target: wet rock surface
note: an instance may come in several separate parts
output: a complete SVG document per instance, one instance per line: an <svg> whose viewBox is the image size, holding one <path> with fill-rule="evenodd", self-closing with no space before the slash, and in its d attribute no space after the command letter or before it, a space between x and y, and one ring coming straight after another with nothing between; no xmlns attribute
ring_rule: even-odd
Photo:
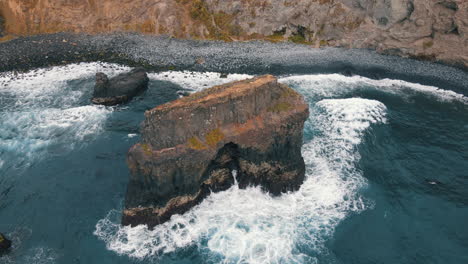
<svg viewBox="0 0 468 264"><path fill-rule="evenodd" d="M95 104L110 105L114 105L127 102L137 95L146 90L148 86L149 79L145 70L141 68L136 68L129 72L120 74L110 79L102 72L96 73L96 81L92 101Z"/></svg>
<svg viewBox="0 0 468 264"><path fill-rule="evenodd" d="M302 96L287 86L278 83L275 77L267 75L251 79L214 87L157 107L144 113L146 118L142 127L142 142L133 146L129 152L127 160L132 175L128 187L122 221L122 225L132 225L147 224L150 228L166 221L173 215L183 213L202 201L209 193L228 189L237 179L240 189L252 185L259 185L273 195L279 195L284 192L297 190L304 179L305 167L301 152L303 127L308 115L308 107Z"/></svg>

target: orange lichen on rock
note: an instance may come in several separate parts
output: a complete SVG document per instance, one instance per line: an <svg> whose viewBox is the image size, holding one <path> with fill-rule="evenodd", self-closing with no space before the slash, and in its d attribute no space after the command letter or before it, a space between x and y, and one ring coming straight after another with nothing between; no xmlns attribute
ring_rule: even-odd
<svg viewBox="0 0 468 264"><path fill-rule="evenodd" d="M206 149L207 148L198 138L194 136L194 137L189 138L188 142L188 146L193 149L198 150Z"/></svg>
<svg viewBox="0 0 468 264"><path fill-rule="evenodd" d="M217 128L208 132L206 136L205 137L206 142L209 146L214 147L221 141L224 139L224 135L219 128Z"/></svg>

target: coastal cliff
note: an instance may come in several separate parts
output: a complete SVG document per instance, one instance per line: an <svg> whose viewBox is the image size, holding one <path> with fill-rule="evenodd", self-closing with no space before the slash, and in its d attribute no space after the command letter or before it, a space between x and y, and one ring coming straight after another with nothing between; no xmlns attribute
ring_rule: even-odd
<svg viewBox="0 0 468 264"><path fill-rule="evenodd" d="M132 174L128 187L122 221L122 225L132 225L147 224L150 228L166 221L174 214L181 214L200 202L211 192L226 190L237 181L240 188L244 188L250 185L259 185L272 194L278 195L284 192L297 190L304 180L305 166L301 153L303 127L309 113L308 107L302 96L287 86L278 83L275 77L268 75L214 87L157 107L144 113L146 118L142 127L142 142L135 145L130 149L127 161Z"/></svg>
<svg viewBox="0 0 468 264"><path fill-rule="evenodd" d="M106 33L128 31L159 35L165 34L180 38L205 39L217 39L229 41L259 39L274 41L291 41L310 45L314 47L327 46L336 46L354 48L372 48L380 52L404 56L408 56L460 65L468 66L468 2L463 0L302 0L295 1L283 0L236 0L230 1L208 0L147 0L127 1L105 0L100 1L62 0L2 0L0 4L0 34L23 35L62 32Z"/></svg>

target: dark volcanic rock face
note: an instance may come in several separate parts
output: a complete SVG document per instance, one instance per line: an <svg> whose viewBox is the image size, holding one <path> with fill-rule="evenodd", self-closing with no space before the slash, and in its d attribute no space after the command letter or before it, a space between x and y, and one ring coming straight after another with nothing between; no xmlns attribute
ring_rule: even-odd
<svg viewBox="0 0 468 264"><path fill-rule="evenodd" d="M114 105L126 102L130 100L135 96L147 89L149 80L144 69L140 68L137 68L129 72L121 74L109 80L105 74L100 72L96 74L96 82L93 95L92 102L96 104L109 105Z"/></svg>
<svg viewBox="0 0 468 264"><path fill-rule="evenodd" d="M128 163L132 176L129 183L122 225L133 225L146 224L151 227L166 221L174 214L183 213L198 203L210 193L228 189L234 182L234 174L241 189L249 185L260 185L267 191L276 196L283 192L297 190L303 181L305 172L305 167L301 152L303 127L309 113L308 107L302 96L287 86L278 83L275 77L268 75L261 77L214 87L157 107L146 112L142 130L142 142L133 146L128 153Z"/></svg>

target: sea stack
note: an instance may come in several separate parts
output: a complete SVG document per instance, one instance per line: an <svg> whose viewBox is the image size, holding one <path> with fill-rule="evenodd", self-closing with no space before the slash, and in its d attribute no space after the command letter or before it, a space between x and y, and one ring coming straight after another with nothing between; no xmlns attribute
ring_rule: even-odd
<svg viewBox="0 0 468 264"><path fill-rule="evenodd" d="M120 74L110 79L108 79L107 75L101 72L96 73L96 81L92 101L95 104L107 105L109 106L124 103L130 101L135 96L141 93L147 89L149 80L146 71L142 68L136 68L129 72Z"/></svg>
<svg viewBox="0 0 468 264"><path fill-rule="evenodd" d="M11 248L12 242L5 237L1 232L0 234L0 255L1 255L7 252Z"/></svg>
<svg viewBox="0 0 468 264"><path fill-rule="evenodd" d="M127 160L131 175L126 196L122 224L134 226L144 224L151 228L168 220L175 214L182 214L200 202L211 192L226 190L235 183L235 176L240 188L244 188L250 185L260 185L266 191L274 195L279 195L284 192L297 190L304 180L305 166L301 153L304 123L309 114L308 105L300 94L285 85L278 83L274 76L267 75L214 87L205 90L160 106L145 112L145 119L142 125L142 141L132 147L129 151Z"/></svg>

